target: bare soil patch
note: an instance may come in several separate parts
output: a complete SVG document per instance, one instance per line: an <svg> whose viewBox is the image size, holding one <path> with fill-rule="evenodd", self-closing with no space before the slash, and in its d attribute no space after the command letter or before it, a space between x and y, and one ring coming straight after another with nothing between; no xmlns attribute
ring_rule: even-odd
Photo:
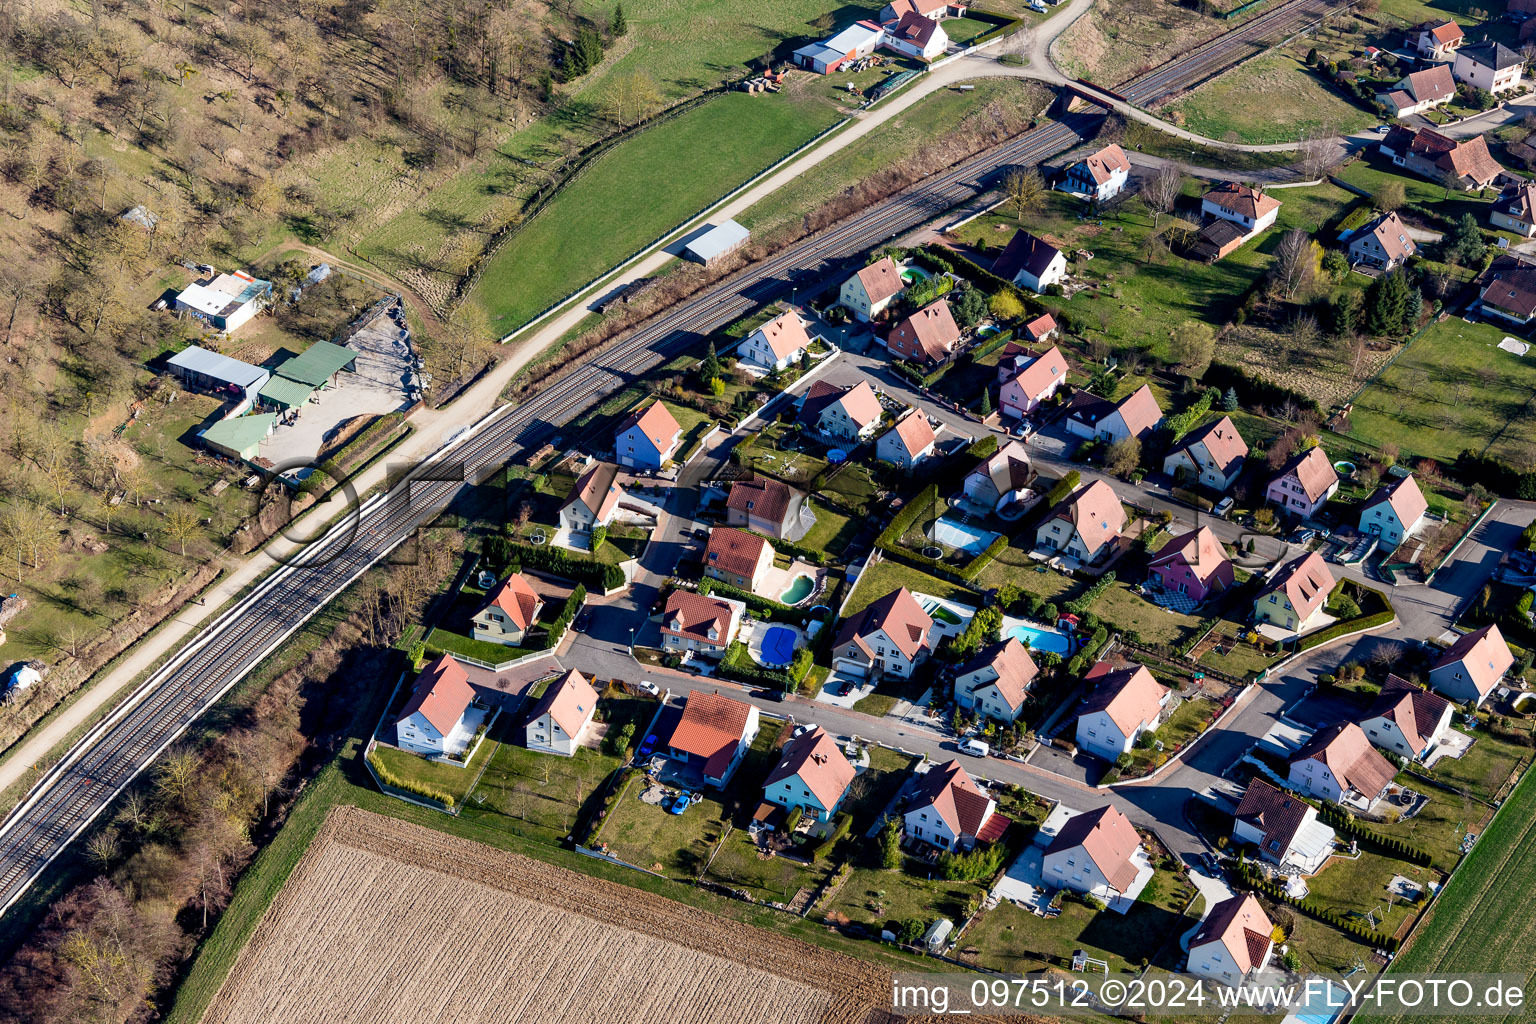
<svg viewBox="0 0 1536 1024"><path fill-rule="evenodd" d="M1233 27L1231 23L1212 18L1168 0L1118 0L1114 3L1097 3L1071 26L1054 46L1057 63L1070 73L1113 87L1139 75Z"/></svg>

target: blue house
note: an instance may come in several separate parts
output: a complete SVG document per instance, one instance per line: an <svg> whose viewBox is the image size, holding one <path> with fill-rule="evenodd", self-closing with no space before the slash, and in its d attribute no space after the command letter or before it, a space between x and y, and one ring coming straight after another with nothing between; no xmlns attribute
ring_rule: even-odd
<svg viewBox="0 0 1536 1024"><path fill-rule="evenodd" d="M620 465L631 469L659 470L673 457L681 442L681 428L671 413L662 402L656 401L643 411L632 414L618 428L615 438L615 457Z"/></svg>
<svg viewBox="0 0 1536 1024"><path fill-rule="evenodd" d="M815 821L831 819L857 772L829 735L818 726L795 737L784 746L780 763L768 777L764 789L764 801L781 807L788 813L800 807L805 818Z"/></svg>

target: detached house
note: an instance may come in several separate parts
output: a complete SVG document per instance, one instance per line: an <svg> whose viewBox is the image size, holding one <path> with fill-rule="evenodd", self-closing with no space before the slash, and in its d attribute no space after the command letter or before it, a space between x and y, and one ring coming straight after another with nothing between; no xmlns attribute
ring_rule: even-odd
<svg viewBox="0 0 1536 1024"><path fill-rule="evenodd" d="M473 731L465 725L465 716L475 698L475 692L462 665L450 655L444 653L423 667L396 723L397 745L405 750L430 755L456 755L466 750L473 737Z"/></svg>
<svg viewBox="0 0 1536 1024"><path fill-rule="evenodd" d="M990 843L1002 838L1011 820L996 812L996 802L982 792L957 760L952 760L944 764L933 766L922 776L903 815L904 834L909 838L943 850L969 850L979 842Z"/></svg>
<svg viewBox="0 0 1536 1024"><path fill-rule="evenodd" d="M1112 404L1087 392L1077 392L1066 421L1066 431L1074 436L1113 443L1132 438L1145 442L1163 421L1163 413L1149 385L1144 385L1118 403Z"/></svg>
<svg viewBox="0 0 1536 1024"><path fill-rule="evenodd" d="M810 346L811 340L806 331L804 323L792 309L779 315L756 329L743 340L738 348L738 355L748 362L771 370L782 370L798 362Z"/></svg>
<svg viewBox="0 0 1536 1024"><path fill-rule="evenodd" d="M743 590L755 591L773 562L773 547L764 537L727 527L715 527L711 531L704 555L704 575Z"/></svg>
<svg viewBox="0 0 1536 1024"><path fill-rule="evenodd" d="M528 749L573 757L594 717L598 698L597 692L581 674L573 670L556 682L551 684L532 709L525 727L525 742Z"/></svg>
<svg viewBox="0 0 1536 1024"><path fill-rule="evenodd" d="M914 406L893 427L879 438L876 447L877 458L910 472L918 468L935 454L936 438L932 425L923 411Z"/></svg>
<svg viewBox="0 0 1536 1024"><path fill-rule="evenodd" d="M1138 665L1116 670L1104 661L1094 665L1083 678L1093 687L1080 709L1076 729L1076 743L1081 749L1112 762L1131 749L1141 734L1155 730L1171 692L1169 688L1160 684L1144 666Z"/></svg>
<svg viewBox="0 0 1536 1024"><path fill-rule="evenodd" d="M1454 78L1473 87L1495 94L1517 88L1520 83L1524 60L1521 55L1498 42L1489 40L1460 48L1456 53L1453 66Z"/></svg>
<svg viewBox="0 0 1536 1024"><path fill-rule="evenodd" d="M1163 471L1187 486L1194 484L1224 494L1241 474L1249 448L1229 416L1224 416L1217 421L1186 436L1164 459Z"/></svg>
<svg viewBox="0 0 1536 1024"><path fill-rule="evenodd" d="M998 511L1020 499L1035 477L1026 448L1021 442L1014 440L1008 442L991 456L983 460L966 475L963 485L963 491L967 499L979 508L989 512Z"/></svg>
<svg viewBox="0 0 1536 1024"><path fill-rule="evenodd" d="M934 622L907 589L903 587L881 598L843 622L833 646L832 665L834 671L857 678L873 679L885 673L901 678L910 678L913 668L930 654L929 634Z"/></svg>
<svg viewBox="0 0 1536 1024"><path fill-rule="evenodd" d="M1224 900L1212 907L1189 944L1188 972L1213 982L1234 987L1267 966L1272 957L1274 926L1253 894L1243 893Z"/></svg>
<svg viewBox="0 0 1536 1024"><path fill-rule="evenodd" d="M1076 815L1067 820L1046 848L1042 860L1042 873L1046 884L1088 894L1107 902L1132 891L1144 871L1149 878L1152 871L1138 834L1125 815L1111 804L1100 809Z"/></svg>
<svg viewBox="0 0 1536 1024"><path fill-rule="evenodd" d="M1231 222L1242 231L1244 240L1250 239L1275 223L1281 203L1259 189L1233 182L1227 182L1217 186L1204 194L1201 209L1204 216Z"/></svg>
<svg viewBox="0 0 1536 1024"><path fill-rule="evenodd" d="M952 357L960 340L961 332L953 317L946 299L940 298L903 320L892 329L885 342L887 349L893 358L903 359L927 366L943 363Z"/></svg>
<svg viewBox="0 0 1536 1024"><path fill-rule="evenodd" d="M1049 340L1058 333L1059 327L1053 316L1048 313L1040 316L1028 322L1023 329L1023 334L1026 340L1033 343L1041 343Z"/></svg>
<svg viewBox="0 0 1536 1024"><path fill-rule="evenodd" d="M899 19L911 12L936 21L949 17L964 17L969 8L968 3L955 0L893 0L880 11L880 21L885 22Z"/></svg>
<svg viewBox="0 0 1536 1024"><path fill-rule="evenodd" d="M742 602L683 590L674 590L668 597L662 614L660 631L664 648L673 651L690 651L717 656L723 654L736 637L745 606Z"/></svg>
<svg viewBox="0 0 1536 1024"><path fill-rule="evenodd" d="M1395 767L1373 747L1360 727L1352 722L1342 722L1320 730L1289 758L1288 783L1306 794L1338 804L1348 804L1367 811L1380 799L1396 773Z"/></svg>
<svg viewBox="0 0 1536 1024"><path fill-rule="evenodd" d="M1463 190L1486 189L1507 172L1493 159L1483 135L1476 135L1459 142L1429 128L1417 129L1398 124L1392 128L1379 144L1380 151L1396 165L1437 182L1455 180Z"/></svg>
<svg viewBox="0 0 1536 1024"><path fill-rule="evenodd" d="M1057 187L1063 191L1083 196L1094 201L1103 202L1119 194L1124 188L1129 178L1130 164L1123 150L1117 144L1110 144L1073 164L1066 169Z"/></svg>
<svg viewBox="0 0 1536 1024"><path fill-rule="evenodd" d="M1000 407L1003 415L1021 419L1028 417L1065 384L1069 365L1057 346L1052 346L1044 352L1038 355L1024 351L1014 357L1014 373L1004 381L1000 390ZM1054 320L1051 320L1047 333L1055 330ZM1039 319L1050 320L1048 315Z"/></svg>
<svg viewBox="0 0 1536 1024"><path fill-rule="evenodd" d="M1429 685L1455 702L1480 705L1501 682L1514 663L1514 657L1496 624L1490 624L1462 636L1435 662L1429 673Z"/></svg>
<svg viewBox="0 0 1536 1024"><path fill-rule="evenodd" d="M1108 553L1118 541L1126 523L1125 510L1113 489L1101 479L1080 488L1069 497L1037 528L1035 548L1059 552L1086 564L1093 563Z"/></svg>
<svg viewBox="0 0 1536 1024"><path fill-rule="evenodd" d="M1417 251L1417 244L1407 235L1407 229L1395 212L1379 216L1369 225L1352 235L1348 245L1348 255L1352 264L1362 264L1389 271L1402 264Z"/></svg>
<svg viewBox="0 0 1536 1024"><path fill-rule="evenodd" d="M1380 485L1370 498L1360 506L1359 526L1362 533L1379 538L1380 547L1387 552L1394 550L1420 527L1428 510L1428 504L1411 473L1388 484Z"/></svg>
<svg viewBox="0 0 1536 1024"><path fill-rule="evenodd" d="M1065 256L1058 249L1028 232L1021 229L1016 231L1008 244L993 262L993 272L1004 279L1038 294L1044 294L1049 286L1060 283L1066 278L1067 264Z"/></svg>
<svg viewBox="0 0 1536 1024"><path fill-rule="evenodd" d="M1415 51L1420 57L1437 61L1451 61L1464 40L1463 30L1453 20L1439 21L1427 21L1409 30L1405 38L1405 46Z"/></svg>
<svg viewBox="0 0 1536 1024"><path fill-rule="evenodd" d="M474 639L511 646L519 645L536 621L544 603L521 573L514 573L489 593L486 605L476 612L472 619Z"/></svg>
<svg viewBox="0 0 1536 1024"><path fill-rule="evenodd" d="M732 484L726 501L726 523L730 526L749 530L779 539L790 539L789 534L799 519L804 497L786 483L770 477L759 477L751 480L737 481Z"/></svg>
<svg viewBox="0 0 1536 1024"><path fill-rule="evenodd" d="M1009 638L984 648L956 670L954 685L955 700L958 707L975 710L980 715L1005 723L1015 722L1021 713L1038 670L1026 647L1016 639Z"/></svg>
<svg viewBox="0 0 1536 1024"><path fill-rule="evenodd" d="M1285 512L1300 518L1311 518L1337 492L1340 482L1337 473L1321 446L1315 446L1293 456L1271 480L1266 489L1265 500L1276 505Z"/></svg>
<svg viewBox="0 0 1536 1024"><path fill-rule="evenodd" d="M1149 574L1157 579L1166 591L1187 595L1198 604L1214 593L1224 592L1234 584L1234 569L1221 543L1209 527L1203 526L1168 541L1149 563Z"/></svg>
<svg viewBox="0 0 1536 1024"><path fill-rule="evenodd" d="M1493 226L1514 232L1528 238L1536 235L1536 184L1522 183L1504 189L1490 211L1489 218Z"/></svg>
<svg viewBox="0 0 1536 1024"><path fill-rule="evenodd" d="M1403 118L1449 103L1455 97L1456 89L1451 69L1448 64L1439 64L1429 68L1411 73L1397 82L1393 89L1377 94L1376 98L1396 117Z"/></svg>
<svg viewBox="0 0 1536 1024"><path fill-rule="evenodd" d="M1305 632L1315 622L1336 582L1321 555L1316 552L1310 552L1283 565L1264 585L1254 602L1254 621L1270 624L1298 634Z"/></svg>
<svg viewBox="0 0 1536 1024"><path fill-rule="evenodd" d="M1536 267L1510 254L1500 254L1490 266L1477 305L1481 313L1520 326L1528 325L1536 315Z"/></svg>
<svg viewBox="0 0 1536 1024"><path fill-rule="evenodd" d="M1281 790L1256 775L1250 782L1235 812L1232 836L1236 843L1254 845L1263 859L1278 866L1284 871L1309 875L1318 871L1333 853L1335 832L1319 820L1316 809L1296 795Z"/></svg>
<svg viewBox="0 0 1536 1024"><path fill-rule="evenodd" d="M843 283L839 296L839 303L851 311L857 320L867 322L880 316L896 298L902 294L905 284L899 269L891 257L886 256L861 269Z"/></svg>
<svg viewBox="0 0 1536 1024"><path fill-rule="evenodd" d="M879 425L883 409L867 379L850 388L844 390L824 381L816 381L808 391L801 407L799 419L814 431L826 437L855 443L869 439Z"/></svg>
<svg viewBox="0 0 1536 1024"><path fill-rule="evenodd" d="M1451 725L1454 707L1448 700L1413 684L1394 674L1390 674L1360 725L1374 745L1394 752L1411 761L1424 761L1437 745Z"/></svg>
<svg viewBox="0 0 1536 1024"><path fill-rule="evenodd" d="M901 16L897 22L883 25L885 36L883 45L890 50L925 61L931 61L944 53L949 45L949 37L938 21L909 10Z"/></svg>
<svg viewBox="0 0 1536 1024"><path fill-rule="evenodd" d="M682 714L667 743L671 756L699 769L705 784L721 788L726 785L760 730L759 710L754 706L719 694L695 690L687 696Z"/></svg>
<svg viewBox="0 0 1536 1024"><path fill-rule="evenodd" d="M631 415L617 430L615 441L616 459L621 466L646 470L659 470L671 460L681 443L682 433L680 425L662 402L656 401L644 410Z"/></svg>
<svg viewBox="0 0 1536 1024"><path fill-rule="evenodd" d="M577 479L569 496L559 512L560 527L578 534L590 533L595 526L607 526L615 516L625 492L617 481L619 469L611 463L598 462L593 464Z"/></svg>
<svg viewBox="0 0 1536 1024"><path fill-rule="evenodd" d="M781 759L764 783L764 801L790 812L799 807L804 816L814 821L830 821L840 805L856 772L832 737L819 727L813 727L786 742L782 750Z"/></svg>

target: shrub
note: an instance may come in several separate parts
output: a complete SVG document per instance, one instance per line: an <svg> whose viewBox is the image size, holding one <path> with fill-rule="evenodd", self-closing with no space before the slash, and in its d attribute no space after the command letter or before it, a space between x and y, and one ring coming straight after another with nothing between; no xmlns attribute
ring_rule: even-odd
<svg viewBox="0 0 1536 1024"><path fill-rule="evenodd" d="M839 812L835 817L832 831L809 851L808 856L812 862L817 861L828 852L842 839L849 833L852 821L851 815L846 812Z"/></svg>
<svg viewBox="0 0 1536 1024"><path fill-rule="evenodd" d="M880 862L882 867L886 869L894 869L899 868L902 862L902 852L900 847L901 829L901 823L897 818L892 817L887 820L880 833Z"/></svg>
<svg viewBox="0 0 1536 1024"><path fill-rule="evenodd" d="M1001 869L1006 850L1002 843L993 843L975 847L970 851L962 853L947 851L940 854L937 865L940 877L952 881L977 881L990 878Z"/></svg>
<svg viewBox="0 0 1536 1024"><path fill-rule="evenodd" d="M1078 470L1070 470L1057 482L1047 494L1045 507L1050 508L1055 506L1072 494L1079 486L1081 479Z"/></svg>
<svg viewBox="0 0 1536 1024"><path fill-rule="evenodd" d="M800 807L795 807L786 817L784 825L785 831L792 833L799 825L803 817L803 809Z"/></svg>
<svg viewBox="0 0 1536 1024"><path fill-rule="evenodd" d="M556 619L547 626L544 643L545 649L550 649L557 645L563 635L584 603L587 595L585 586L578 584L567 599Z"/></svg>
<svg viewBox="0 0 1536 1024"><path fill-rule="evenodd" d="M454 808L456 801L452 795L437 787L397 775L386 766L378 755L377 750L368 752L367 761L381 783L391 788L400 790L439 803L450 811Z"/></svg>

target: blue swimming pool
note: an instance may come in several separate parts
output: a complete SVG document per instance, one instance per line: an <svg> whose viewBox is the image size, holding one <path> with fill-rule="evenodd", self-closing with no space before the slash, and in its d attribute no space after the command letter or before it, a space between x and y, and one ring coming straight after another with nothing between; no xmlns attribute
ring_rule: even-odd
<svg viewBox="0 0 1536 1024"><path fill-rule="evenodd" d="M946 547L957 549L973 556L981 554L999 534L994 532L946 518L937 519L931 528L931 539L937 543Z"/></svg>
<svg viewBox="0 0 1536 1024"><path fill-rule="evenodd" d="M1071 642L1067 636L1057 630L1029 624L1020 624L1007 631L1006 636L1024 642L1033 650L1044 651L1065 655L1071 652Z"/></svg>
<svg viewBox="0 0 1536 1024"><path fill-rule="evenodd" d="M764 634L760 649L760 662L766 667L774 668L787 666L792 662L796 636L794 629L780 625L775 625L767 628Z"/></svg>

